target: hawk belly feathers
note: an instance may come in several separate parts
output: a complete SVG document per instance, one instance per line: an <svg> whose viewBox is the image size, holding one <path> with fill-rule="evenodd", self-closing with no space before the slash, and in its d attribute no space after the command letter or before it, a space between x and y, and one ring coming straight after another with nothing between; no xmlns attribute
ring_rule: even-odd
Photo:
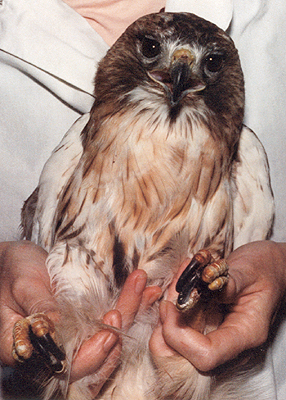
<svg viewBox="0 0 286 400"><path fill-rule="evenodd" d="M57 356L56 369L66 369L60 374L55 374L50 378L45 391L46 398L51 398L55 391L70 400L92 400L88 387L100 381L101 377L95 373L69 385L68 378L72 357L85 340L102 328L101 317L114 306L126 277L137 267L147 271L149 285L159 285L165 294L183 259L194 256L193 263L199 267L215 262L220 266L227 265L219 262L235 247L247 242L267 238L273 218L273 203L266 156L262 146L252 131L243 126L244 100L244 82L237 51L227 34L214 25L192 14L159 13L143 17L130 26L99 63L95 81L95 101L91 111L76 122L46 163L37 189L26 203L22 213L25 238L34 240L49 251L47 265L55 295L61 310L61 321L55 323L56 335L51 323L48 329L64 352ZM152 358L147 346L151 333L158 320L158 303L150 311L138 316L127 334L122 334L123 348L119 365L96 398L106 400L117 399L244 400L264 397L261 383L255 390L247 385L249 367L223 368L218 373L202 374L180 355L163 360ZM204 317L203 332L214 329L214 320L220 321L221 315L208 291L200 282L189 290L189 280L194 272L188 270L177 287L179 294L178 307L189 321L199 313ZM17 338L27 325L19 323L15 329L14 354L19 361ZM220 270L222 286L227 283L227 269ZM199 260L206 255L211 258L201 265ZM40 313L33 318L46 321L46 317ZM34 324L31 317L27 324Z"/></svg>

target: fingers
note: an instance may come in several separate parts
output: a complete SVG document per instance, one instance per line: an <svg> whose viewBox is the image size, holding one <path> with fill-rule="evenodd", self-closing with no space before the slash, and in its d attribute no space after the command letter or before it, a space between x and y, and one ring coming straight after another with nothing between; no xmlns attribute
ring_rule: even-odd
<svg viewBox="0 0 286 400"><path fill-rule="evenodd" d="M73 363L71 376L73 381L95 372L102 377L102 383L97 384L97 387L93 387L93 394L95 397L101 386L110 375L117 365L121 350L121 339L120 334L106 330L102 330L82 345ZM110 311L104 316L103 321L106 324L121 329L126 332L133 322L138 312L142 312L149 308L161 295L161 289L158 287L152 287L146 288L147 276L143 270L136 270L127 279L121 293L115 310Z"/></svg>
<svg viewBox="0 0 286 400"><path fill-rule="evenodd" d="M102 330L96 334L82 345L76 357L73 362L71 374L71 380L74 381L82 378L87 375L97 372L102 365L106 360L107 357L116 344L119 344L119 334L117 334L108 330ZM122 322L121 314L118 311L114 310L106 314L103 319L104 323L117 328L121 330ZM114 368L114 364L110 371L111 372L105 371L106 379ZM120 344L117 350L120 354Z"/></svg>
<svg viewBox="0 0 286 400"><path fill-rule="evenodd" d="M221 364L234 358L244 350L261 345L266 340L269 326L269 318L261 313L263 307L259 298L251 298L235 306L231 312L217 329L205 335L193 329L186 325L182 325L180 321L180 314L172 303L168 302L163 302L160 308L162 324L160 327L160 332L155 330L150 343L150 350L156 356L166 356L170 355L175 351L187 359L198 369L202 371L209 371Z"/></svg>
<svg viewBox="0 0 286 400"><path fill-rule="evenodd" d="M128 276L119 298L116 308L122 315L122 327L123 331L127 331L132 324L137 313L140 308L140 312L144 311L160 297L161 293L161 289L158 287L150 287L145 289L147 281L147 275L145 271L141 270L137 270Z"/></svg>
<svg viewBox="0 0 286 400"><path fill-rule="evenodd" d="M13 328L15 323L20 319L21 319L21 315L13 313L9 309L5 309L0 311L0 335L1 339L0 354L0 359L3 364L11 366L15 365L15 361L12 356L13 340ZM0 307L2 308L2 304Z"/></svg>
<svg viewBox="0 0 286 400"><path fill-rule="evenodd" d="M148 310L162 295L162 289L157 286L152 286L146 288L143 293L141 303L139 308L138 313L142 313Z"/></svg>
<svg viewBox="0 0 286 400"><path fill-rule="evenodd" d="M202 371L208 371L232 359L245 350L262 345L268 337L269 328L274 314L285 292L285 283L284 270L286 251L285 247L281 250L277 244L269 242L256 242L239 248L229 256L228 263L230 270L230 279L220 298L221 302L231 304L230 311L218 328L209 333L204 335L181 322L180 314L172 303L174 299L174 293L173 288L176 283L175 279L168 293L167 302L161 302L160 313L161 322L154 332L150 342L150 349L154 356L164 357L176 352L186 358L197 368Z"/></svg>
<svg viewBox="0 0 286 400"><path fill-rule="evenodd" d="M286 251L283 255L283 249L286 249L286 246L269 241L255 242L242 246L231 253L227 260L233 281L232 287L229 283L225 294L225 299L229 300L233 300L242 294L260 291L271 291L276 301L285 291L285 265Z"/></svg>
<svg viewBox="0 0 286 400"><path fill-rule="evenodd" d="M97 384L90 387L90 391L94 399L97 396L100 391L102 387L113 372L116 367L117 367L121 352L121 345L117 343L112 349L109 354L108 358L107 358L105 363L101 366L97 372L97 375L99 379Z"/></svg>
<svg viewBox="0 0 286 400"><path fill-rule="evenodd" d="M170 357L178 353L170 346L169 346L165 340L163 333L163 327L161 323L159 323L153 332L151 338L149 342L149 347L152 354L156 357Z"/></svg>

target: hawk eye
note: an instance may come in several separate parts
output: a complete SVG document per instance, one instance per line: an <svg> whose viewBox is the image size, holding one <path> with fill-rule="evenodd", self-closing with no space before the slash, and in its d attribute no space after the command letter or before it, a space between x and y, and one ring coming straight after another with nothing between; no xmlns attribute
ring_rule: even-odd
<svg viewBox="0 0 286 400"><path fill-rule="evenodd" d="M161 48L160 43L156 40L152 38L148 37L145 36L142 40L142 54L147 58L153 58L159 55Z"/></svg>
<svg viewBox="0 0 286 400"><path fill-rule="evenodd" d="M206 72L209 72L214 73L219 71L222 67L225 59L224 55L220 54L210 54L205 60L205 68Z"/></svg>

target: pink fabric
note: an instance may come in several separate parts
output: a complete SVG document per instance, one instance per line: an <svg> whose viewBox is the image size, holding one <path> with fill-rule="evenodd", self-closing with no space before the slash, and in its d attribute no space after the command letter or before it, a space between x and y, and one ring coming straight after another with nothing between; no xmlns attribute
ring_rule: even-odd
<svg viewBox="0 0 286 400"><path fill-rule="evenodd" d="M135 3L135 0L65 0L63 1L71 7L86 19L95 30L105 40L108 45L112 45L119 36L124 32L127 27L138 18L148 13L158 12L165 7L166 0L141 0Z"/></svg>

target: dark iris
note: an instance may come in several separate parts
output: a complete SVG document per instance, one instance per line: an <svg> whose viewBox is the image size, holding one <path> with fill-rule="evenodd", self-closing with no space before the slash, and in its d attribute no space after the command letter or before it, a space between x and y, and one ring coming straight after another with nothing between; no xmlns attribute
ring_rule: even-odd
<svg viewBox="0 0 286 400"><path fill-rule="evenodd" d="M145 36L142 40L142 54L147 58L153 58L160 54L161 48L160 44L157 40Z"/></svg>
<svg viewBox="0 0 286 400"><path fill-rule="evenodd" d="M218 54L210 54L205 60L205 66L206 72L210 72L213 73L217 72L222 68L223 64L225 58L224 55Z"/></svg>

